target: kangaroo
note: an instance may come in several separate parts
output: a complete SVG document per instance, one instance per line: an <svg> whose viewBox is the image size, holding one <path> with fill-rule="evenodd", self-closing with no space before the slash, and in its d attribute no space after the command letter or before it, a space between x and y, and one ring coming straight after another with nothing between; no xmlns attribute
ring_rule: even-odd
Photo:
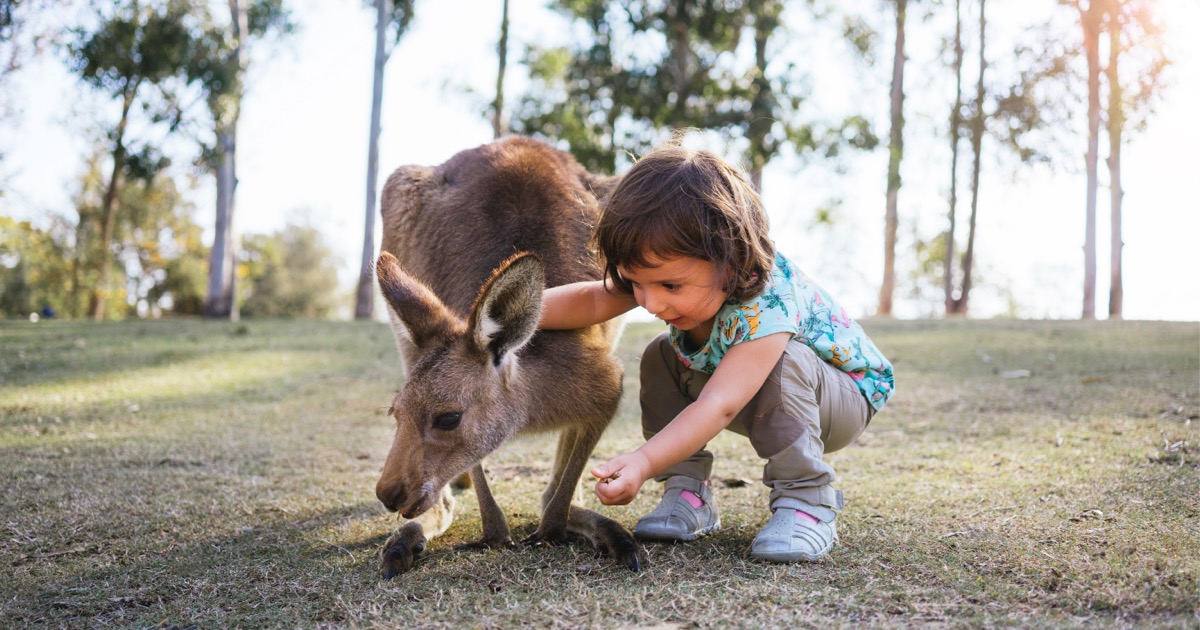
<svg viewBox="0 0 1200 630"><path fill-rule="evenodd" d="M529 138L511 137L457 154L438 167L405 166L393 172L384 187L381 206L383 241L375 271L408 377L390 406L396 422L395 436L375 490L384 507L409 519L387 540L381 553L381 570L386 580L413 567L428 541L450 527L455 503L446 484L468 471L479 502L483 531L480 539L466 547L490 548L513 545L507 519L490 492L481 461L514 434L560 430L550 484L541 497L542 513L537 529L524 543L560 543L570 534L581 536L631 570L639 570L635 541L627 530L613 520L571 502L581 495L580 477L593 450L615 412L621 393L622 367L611 352L620 333L618 321L573 331L538 331L543 287L601 278L599 256L589 245L603 195L617 180L590 175L568 154Z"/></svg>

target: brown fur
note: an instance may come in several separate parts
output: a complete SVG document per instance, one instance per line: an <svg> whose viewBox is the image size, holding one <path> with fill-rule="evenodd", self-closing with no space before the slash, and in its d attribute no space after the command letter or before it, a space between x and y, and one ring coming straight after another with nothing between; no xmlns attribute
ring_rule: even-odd
<svg viewBox="0 0 1200 630"><path fill-rule="evenodd" d="M383 571L388 578L411 567L428 540L448 528L454 506L446 483L469 470L481 507L484 535L475 545L488 547L511 544L508 522L490 494L481 460L518 432L562 431L550 485L542 496L543 518L528 542L558 542L569 532L584 536L628 566L638 568L634 539L618 523L570 503L578 493L580 476L599 437L614 415L621 391L621 367L611 352L620 328L614 321L576 331L536 331L543 287L601 278L601 263L588 244L599 214L599 199L613 182L590 175L568 155L529 138L513 137L457 154L439 167L402 167L389 177L382 196L383 244L376 271L380 287L390 306L394 331L408 374L392 405L398 429L375 491L385 506L413 519L391 536L382 553Z"/></svg>

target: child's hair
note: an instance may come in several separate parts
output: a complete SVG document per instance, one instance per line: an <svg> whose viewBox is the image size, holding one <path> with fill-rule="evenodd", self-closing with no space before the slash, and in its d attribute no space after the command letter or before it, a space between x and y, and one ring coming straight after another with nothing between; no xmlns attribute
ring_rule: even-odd
<svg viewBox="0 0 1200 630"><path fill-rule="evenodd" d="M596 229L595 241L605 258L604 275L620 290L631 294L632 287L617 271L618 266L646 267L649 259L677 256L701 259L714 264L718 275L728 278L722 289L734 300L741 302L759 296L770 276L774 259L774 247L768 236L769 223L758 194L735 167L711 152L686 149L673 143L646 154L623 176L608 198Z"/></svg>

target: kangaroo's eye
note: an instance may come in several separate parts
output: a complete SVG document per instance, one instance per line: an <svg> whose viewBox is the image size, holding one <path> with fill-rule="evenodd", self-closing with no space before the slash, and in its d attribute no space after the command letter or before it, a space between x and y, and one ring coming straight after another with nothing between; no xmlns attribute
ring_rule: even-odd
<svg viewBox="0 0 1200 630"><path fill-rule="evenodd" d="M449 431L457 428L461 421L463 415L459 412L446 412L438 415L434 420L432 426L437 429Z"/></svg>

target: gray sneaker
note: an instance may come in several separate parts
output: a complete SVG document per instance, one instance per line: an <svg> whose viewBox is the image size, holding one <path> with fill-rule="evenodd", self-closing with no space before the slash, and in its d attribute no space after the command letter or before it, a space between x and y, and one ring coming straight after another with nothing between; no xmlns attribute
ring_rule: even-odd
<svg viewBox="0 0 1200 630"><path fill-rule="evenodd" d="M836 529L836 512L828 508L806 505L800 510L817 518L820 522L814 523L796 514L797 510L791 507L779 507L753 541L750 555L755 558L780 563L789 563L801 561L811 562L821 559L831 550L838 540Z"/></svg>
<svg viewBox="0 0 1200 630"><path fill-rule="evenodd" d="M640 540L663 541L690 541L720 528L720 519L710 487L702 481L682 476L674 476L667 479L664 485L664 495L657 507L650 513L639 520L634 529L634 536ZM705 503L698 509L681 496L682 490L688 490L696 494Z"/></svg>

